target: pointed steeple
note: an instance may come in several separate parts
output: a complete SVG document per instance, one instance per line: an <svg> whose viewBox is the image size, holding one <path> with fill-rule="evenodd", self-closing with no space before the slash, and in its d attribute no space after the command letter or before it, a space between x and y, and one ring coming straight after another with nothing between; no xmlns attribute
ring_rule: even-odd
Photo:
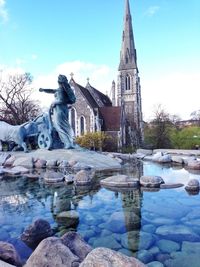
<svg viewBox="0 0 200 267"><path fill-rule="evenodd" d="M133 69L137 68L137 64L136 51L134 41L133 31L132 24L132 19L131 15L130 10L129 0L125 0L126 2L125 12L124 19L124 26L122 38L122 42L120 58L119 71L122 70Z"/></svg>

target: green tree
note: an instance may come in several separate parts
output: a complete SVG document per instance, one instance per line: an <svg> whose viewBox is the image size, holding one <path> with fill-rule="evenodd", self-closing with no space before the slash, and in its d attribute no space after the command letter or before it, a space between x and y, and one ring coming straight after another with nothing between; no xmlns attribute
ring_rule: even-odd
<svg viewBox="0 0 200 267"><path fill-rule="evenodd" d="M171 131L171 141L173 148L182 149L194 149L200 147L200 127L194 126L189 126L191 127L186 127L182 129L178 130L174 129L175 130Z"/></svg>

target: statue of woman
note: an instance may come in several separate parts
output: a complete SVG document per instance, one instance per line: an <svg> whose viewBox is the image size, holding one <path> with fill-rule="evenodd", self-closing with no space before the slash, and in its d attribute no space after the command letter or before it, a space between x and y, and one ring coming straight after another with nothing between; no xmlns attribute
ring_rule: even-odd
<svg viewBox="0 0 200 267"><path fill-rule="evenodd" d="M73 130L70 124L69 123L68 104L72 104L76 102L76 98L73 91L70 86L67 79L65 75L59 75L58 78L58 85L59 85L58 89L46 89L40 88L39 90L40 92L53 93L55 97L55 101L51 104L52 116L53 125L57 132L66 149L74 148L74 135Z"/></svg>

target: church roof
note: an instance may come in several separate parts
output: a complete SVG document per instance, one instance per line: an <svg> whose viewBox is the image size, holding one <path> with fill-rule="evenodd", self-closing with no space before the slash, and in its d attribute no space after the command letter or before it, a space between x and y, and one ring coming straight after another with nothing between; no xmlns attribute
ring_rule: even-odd
<svg viewBox="0 0 200 267"><path fill-rule="evenodd" d="M79 87L79 88L81 92L92 108L98 108L98 105L89 91L89 90L86 89L86 88L75 82L74 81L75 86Z"/></svg>
<svg viewBox="0 0 200 267"><path fill-rule="evenodd" d="M108 106L112 106L112 103L109 97L98 90L90 85L89 81L87 85L86 86L86 87L89 91L91 95L92 95L98 106L99 107Z"/></svg>
<svg viewBox="0 0 200 267"><path fill-rule="evenodd" d="M119 131L120 129L120 121L121 107L117 106L119 107L114 106L116 107L102 107L98 110L100 110L101 117L102 116L104 121L103 128L104 131Z"/></svg>

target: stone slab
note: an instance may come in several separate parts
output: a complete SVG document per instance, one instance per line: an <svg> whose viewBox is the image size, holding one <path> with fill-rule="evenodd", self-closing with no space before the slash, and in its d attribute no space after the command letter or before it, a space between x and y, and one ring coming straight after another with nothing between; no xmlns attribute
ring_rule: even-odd
<svg viewBox="0 0 200 267"><path fill-rule="evenodd" d="M97 152L79 148L75 149L57 149L49 151L49 150L42 149L38 149L34 151L28 152L30 153L18 152L8 152L11 154L15 156L16 158L16 162L20 162L21 167L22 166L29 167L29 169L31 165L27 166L27 162L31 162L32 159L38 159L52 160L56 160L60 161L65 160L70 161L68 160L79 162L83 164L93 166L94 169L99 171L104 170L116 170L121 168L121 166L119 162L115 159ZM15 162L14 165L16 165Z"/></svg>

